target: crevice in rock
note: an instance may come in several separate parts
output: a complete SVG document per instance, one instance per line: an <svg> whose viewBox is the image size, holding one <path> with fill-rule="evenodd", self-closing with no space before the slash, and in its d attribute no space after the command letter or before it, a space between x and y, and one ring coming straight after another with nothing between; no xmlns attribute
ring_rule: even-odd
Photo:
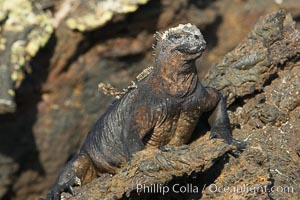
<svg viewBox="0 0 300 200"><path fill-rule="evenodd" d="M203 0L201 1L193 0L188 1L192 4L193 4L199 8L200 9L204 9L210 6L211 4L212 3L216 1L217 0Z"/></svg>
<svg viewBox="0 0 300 200"><path fill-rule="evenodd" d="M232 111L233 112L234 112L238 109L236 108L243 107L247 102L247 100L254 98L255 98L255 96L260 94L264 91L260 90L255 90L253 93L245 95L246 96L239 97L234 100L234 102L229 105L228 110Z"/></svg>
<svg viewBox="0 0 300 200"><path fill-rule="evenodd" d="M217 46L218 42L218 36L216 34L218 33L218 29L219 29L221 24L223 23L223 19L221 15L216 16L216 17L214 22L205 26L201 31L204 36L207 43L207 49L208 51L212 49Z"/></svg>
<svg viewBox="0 0 300 200"><path fill-rule="evenodd" d="M269 200L274 200L274 199L271 195L271 188L274 187L275 180L274 179L272 174L270 170L269 171L269 178L270 176L269 180L271 183L271 184L267 186L267 191L268 197L271 199Z"/></svg>

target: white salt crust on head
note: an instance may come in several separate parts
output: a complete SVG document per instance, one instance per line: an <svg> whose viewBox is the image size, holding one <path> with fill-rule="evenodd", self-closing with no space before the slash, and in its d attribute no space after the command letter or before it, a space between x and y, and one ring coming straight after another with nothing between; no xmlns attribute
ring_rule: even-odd
<svg viewBox="0 0 300 200"><path fill-rule="evenodd" d="M160 33L161 39L165 40L168 35L169 34L175 32L177 32L183 30L186 32L190 32L191 34L195 34L197 31L197 34L201 35L201 33L197 27L189 23L185 24L179 24L178 26L171 28L166 31L164 31L161 35ZM192 30L194 31L190 31L191 28L196 28L194 29Z"/></svg>

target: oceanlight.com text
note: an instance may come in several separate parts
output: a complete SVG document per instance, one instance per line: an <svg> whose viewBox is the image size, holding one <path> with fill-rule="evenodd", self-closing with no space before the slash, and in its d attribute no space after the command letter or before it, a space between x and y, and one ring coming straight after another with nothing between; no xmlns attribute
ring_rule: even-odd
<svg viewBox="0 0 300 200"><path fill-rule="evenodd" d="M201 193L205 190L207 190L212 193L234 193L238 194L247 193L271 193L275 192L284 193L293 193L295 189L291 186L266 186L268 185L260 186L250 186L245 184L237 186L223 187L221 187L216 184L205 185L201 187L191 184L182 185L178 184L171 185L155 184L148 185L142 184L137 184L136 189L138 193L143 193L160 194L164 195L170 192L175 193Z"/></svg>

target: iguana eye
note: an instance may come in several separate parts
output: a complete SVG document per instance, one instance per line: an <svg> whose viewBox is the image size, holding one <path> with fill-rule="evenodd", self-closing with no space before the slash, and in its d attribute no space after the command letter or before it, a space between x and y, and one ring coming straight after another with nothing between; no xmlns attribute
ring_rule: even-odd
<svg viewBox="0 0 300 200"><path fill-rule="evenodd" d="M182 38L182 36L180 35L170 35L169 38L169 40L173 40L172 41Z"/></svg>

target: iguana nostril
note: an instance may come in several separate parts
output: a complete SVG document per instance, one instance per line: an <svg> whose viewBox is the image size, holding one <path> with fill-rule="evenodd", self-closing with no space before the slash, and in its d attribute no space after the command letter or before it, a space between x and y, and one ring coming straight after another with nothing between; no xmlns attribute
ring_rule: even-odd
<svg viewBox="0 0 300 200"><path fill-rule="evenodd" d="M197 35L193 36L196 38L194 39L199 39L199 36Z"/></svg>

